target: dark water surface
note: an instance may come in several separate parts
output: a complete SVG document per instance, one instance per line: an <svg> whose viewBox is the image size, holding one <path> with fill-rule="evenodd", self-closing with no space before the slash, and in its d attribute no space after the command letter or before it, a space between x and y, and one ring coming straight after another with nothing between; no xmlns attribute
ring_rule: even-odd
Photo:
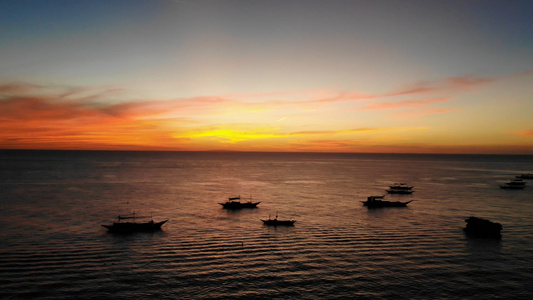
<svg viewBox="0 0 533 300"><path fill-rule="evenodd" d="M25 151L0 151L0 299L252 299L371 299L380 298L403 299L533 299L533 181L522 191L501 190L498 185L522 173L533 172L533 156L329 154L198 153ZM153 215L155 221L169 219L162 232L125 235L110 235L99 225L111 223L118 215L133 212ZM365 209L360 202L370 195L384 194L384 188L395 182L406 182L415 186L414 195L386 197L398 201L416 200L406 208ZM483 217L503 224L502 241L467 238L462 230L469 215ZM218 204L232 195L239 195L261 201L257 209L226 211ZM260 220L276 213L282 218L297 219L294 227L266 228Z"/></svg>

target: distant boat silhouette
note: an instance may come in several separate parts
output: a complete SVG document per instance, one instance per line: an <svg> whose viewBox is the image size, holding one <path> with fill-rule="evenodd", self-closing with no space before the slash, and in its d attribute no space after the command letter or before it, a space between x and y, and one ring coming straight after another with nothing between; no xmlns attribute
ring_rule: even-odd
<svg viewBox="0 0 533 300"><path fill-rule="evenodd" d="M135 215L133 212L132 215L124 216L118 216L118 222L115 222L111 225L101 225L109 230L109 232L116 233L121 233L144 232L157 231L161 230L162 225L164 224L169 220L165 220L160 222L155 222L152 220L145 222L121 222L121 220L128 220L130 219L135 220L139 218L149 218L147 217L140 217Z"/></svg>
<svg viewBox="0 0 533 300"><path fill-rule="evenodd" d="M413 200L405 202L395 201L391 201L381 200L385 197L383 196L369 196L366 201L360 201L364 204L363 205L369 208L373 208L392 207L405 207L411 202L415 200Z"/></svg>
<svg viewBox="0 0 533 300"><path fill-rule="evenodd" d="M522 174L515 177L518 179L533 179L533 174L529 173L524 173L526 174Z"/></svg>
<svg viewBox="0 0 533 300"><path fill-rule="evenodd" d="M500 232L504 227L499 223L492 222L488 220L476 217L469 217L469 218L464 220L467 224L463 230L468 234L472 236L482 237L489 238L496 238L498 239L502 237Z"/></svg>
<svg viewBox="0 0 533 300"><path fill-rule="evenodd" d="M505 189L524 189L526 186L526 182L521 179L515 179L513 180L512 180L503 184L504 185L500 185L500 188Z"/></svg>
<svg viewBox="0 0 533 300"><path fill-rule="evenodd" d="M269 214L269 219L267 220L260 220L262 221L264 225L271 226L293 226L296 221L294 220L278 220L278 216L277 213L275 219L271 219Z"/></svg>
<svg viewBox="0 0 533 300"><path fill-rule="evenodd" d="M408 186L407 184L403 183L396 183L392 185L390 185L388 190L385 190L389 193L392 194L411 194L415 191L411 190L415 187L413 186Z"/></svg>
<svg viewBox="0 0 533 300"><path fill-rule="evenodd" d="M226 209L233 209L252 208L257 208L257 205L261 202L250 202L252 201L244 202L240 202L240 196L236 196L238 197L229 197L227 202L223 203L218 203L221 205Z"/></svg>

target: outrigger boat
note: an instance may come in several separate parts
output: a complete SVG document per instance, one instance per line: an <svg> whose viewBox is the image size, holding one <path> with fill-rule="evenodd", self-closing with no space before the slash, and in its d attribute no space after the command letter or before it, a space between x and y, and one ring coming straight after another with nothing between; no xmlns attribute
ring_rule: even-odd
<svg viewBox="0 0 533 300"><path fill-rule="evenodd" d="M522 174L515 177L518 179L533 179L533 174L529 173L524 173L526 174Z"/></svg>
<svg viewBox="0 0 533 300"><path fill-rule="evenodd" d="M385 190L389 193L392 194L411 194L415 191L411 190L415 187L413 186L408 186L407 184L403 183L396 183L392 185L390 185L388 190Z"/></svg>
<svg viewBox="0 0 533 300"><path fill-rule="evenodd" d="M251 208L257 208L257 205L261 202L250 202L252 201L244 202L240 202L240 196L236 196L238 197L229 197L227 202L223 203L218 203L221 205L226 209L232 209Z"/></svg>
<svg viewBox="0 0 533 300"><path fill-rule="evenodd" d="M521 179L514 179L502 185L500 185L500 188L505 189L524 189L526 186L526 182Z"/></svg>
<svg viewBox="0 0 533 300"><path fill-rule="evenodd" d="M395 201L389 201L383 200L384 196L369 196L366 201L360 201L364 204L363 205L369 208L373 208L392 207L405 207L411 202L415 200L413 200L405 202Z"/></svg>
<svg viewBox="0 0 533 300"><path fill-rule="evenodd" d="M169 220L165 220L160 222L154 222L152 218L149 222L135 222L136 219L141 218L149 218L147 217L140 217L135 215L133 212L132 215L123 216L119 215L118 218L118 222L115 222L111 225L101 225L109 230L109 232L116 233L121 233L144 232L157 231L161 230L162 225L166 223ZM133 222L127 221L122 223L122 220L131 220L130 219L134 220Z"/></svg>
<svg viewBox="0 0 533 300"><path fill-rule="evenodd" d="M264 225L271 226L294 226L295 220L278 220L278 216L277 213L275 219L271 219L270 214L268 220L260 220L262 221Z"/></svg>

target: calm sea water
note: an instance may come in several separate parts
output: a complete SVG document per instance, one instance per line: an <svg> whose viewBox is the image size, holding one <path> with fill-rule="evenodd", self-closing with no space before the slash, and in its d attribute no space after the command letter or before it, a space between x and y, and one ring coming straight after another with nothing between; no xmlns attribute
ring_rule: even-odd
<svg viewBox="0 0 533 300"><path fill-rule="evenodd" d="M251 299L371 299L380 298L403 299L533 299L533 181L522 191L501 190L498 185L522 173L533 172L533 156L319 154L98 152L38 151L1 151L0 159L0 299ZM169 219L162 232L125 235L112 235L99 225L111 223L119 214L152 214L155 221ZM406 208L366 209L361 203L367 196L383 194L388 185L396 182L405 182L416 186L414 195L386 197L398 201L415 200ZM503 225L502 240L468 238L462 230L469 215L487 218ZM234 194L261 202L257 209L226 211L219 204ZM297 219L294 227L267 228L260 220L277 214L280 219Z"/></svg>

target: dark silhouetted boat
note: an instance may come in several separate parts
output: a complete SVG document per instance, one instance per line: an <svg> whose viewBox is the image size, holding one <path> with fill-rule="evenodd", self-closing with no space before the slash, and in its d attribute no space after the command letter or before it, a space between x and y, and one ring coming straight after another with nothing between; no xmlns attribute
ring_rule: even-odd
<svg viewBox="0 0 533 300"><path fill-rule="evenodd" d="M521 179L515 179L513 180L512 180L503 184L504 185L500 185L500 188L505 189L524 189L526 186L526 182Z"/></svg>
<svg viewBox="0 0 533 300"><path fill-rule="evenodd" d="M373 208L392 207L405 207L411 202L415 200L413 200L405 202L395 201L389 201L383 200L384 196L369 196L366 201L360 201L364 204L363 205L369 208Z"/></svg>
<svg viewBox="0 0 533 300"><path fill-rule="evenodd" d="M251 200L246 202L241 202L240 200L240 196L236 197L229 197L228 201L224 203L218 203L221 205L226 209L233 209L252 208L257 208L257 205L261 202L252 202Z"/></svg>
<svg viewBox="0 0 533 300"><path fill-rule="evenodd" d="M467 224L463 230L469 235L477 237L492 238L501 239L501 231L504 227L499 223L492 222L488 220L476 217L470 217L464 220Z"/></svg>
<svg viewBox="0 0 533 300"><path fill-rule="evenodd" d="M403 183L396 183L392 185L390 185L388 190L385 190L389 193L392 194L411 194L415 191L411 190L415 187L413 186L408 186L407 184Z"/></svg>
<svg viewBox="0 0 533 300"><path fill-rule="evenodd" d="M162 225L166 223L169 220L165 220L160 222L155 222L151 219L150 221L144 222L136 222L137 219L146 218L149 217L142 217L136 216L134 212L132 215L124 216L118 216L118 222L115 222L111 225L101 225L109 230L109 232L116 233L122 233L145 232L150 232L157 231L161 230ZM121 222L123 220L133 220L131 221Z"/></svg>
<svg viewBox="0 0 533 300"><path fill-rule="evenodd" d="M271 226L294 226L295 220L278 220L278 216L276 215L275 219L271 219L270 214L268 220L260 220L262 221L264 225Z"/></svg>
<svg viewBox="0 0 533 300"><path fill-rule="evenodd" d="M524 173L526 174L522 174L515 177L518 179L533 179L533 174L529 173Z"/></svg>

